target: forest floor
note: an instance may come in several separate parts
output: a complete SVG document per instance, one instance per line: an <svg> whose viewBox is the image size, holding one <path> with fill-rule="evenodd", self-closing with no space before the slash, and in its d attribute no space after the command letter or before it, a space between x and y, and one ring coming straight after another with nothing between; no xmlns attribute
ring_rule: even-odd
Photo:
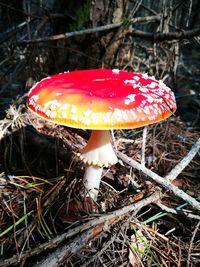
<svg viewBox="0 0 200 267"><path fill-rule="evenodd" d="M63 8L64 3L75 3L71 1L60 1L60 11L43 7L42 3L51 3L51 1L10 1L4 4L1 0L0 37L0 267L12 266L27 267L55 267L59 266L88 267L92 266L99 267L196 267L200 266L200 114L200 63L199 36L189 38L158 42L130 35L138 25L133 23L133 29L129 28L129 20L122 21L121 28L85 35L78 35L65 39L44 39L49 36L70 30L70 24L76 20L70 10ZM80 70L86 66L120 66L129 71L141 71L156 75L168 82L173 81L173 85L168 85L175 93L177 104L177 112L168 119L144 129L116 130L112 132L114 148L119 160L117 164L104 170L97 202L93 203L83 196L84 188L83 180L85 166L76 153L85 146L91 131L74 129L50 123L30 113L26 106L28 90L41 78L57 71L77 69L77 65ZM165 25L165 12L159 16L157 9L157 2L153 1L156 6L155 11L145 7L145 14L155 19L146 21L147 25L139 23L145 18L140 16L138 29L159 33ZM100 4L109 1L91 1L94 10L93 27L110 22L110 12L105 14ZM178 23L179 7L187 1L174 2L173 18L168 21ZM130 18L135 18L139 6L145 6L144 1L130 1L134 8L131 8ZM185 16L190 16L194 8L194 1L188 1L190 10ZM31 42L36 38L42 38L42 42ZM121 16L119 12L115 12L115 16ZM168 1L163 1L164 8ZM196 18L191 16L188 21Z"/></svg>
<svg viewBox="0 0 200 267"><path fill-rule="evenodd" d="M117 165L106 170L103 177L95 212L91 211L80 195L83 189L82 179L85 167L73 153L85 145L89 135L87 131L75 131L69 128L55 125L37 118L26 109L25 96L15 101L10 107L5 110L5 114L0 123L1 142L0 165L0 223L1 255L0 266L35 266L36 261L46 258L48 265L41 261L40 266L54 266L51 259L60 258L65 261L66 266L138 266L142 262L143 266L198 266L200 259L199 225L200 217L197 210L182 199L178 197L158 184L141 171L135 169L121 159ZM145 153L146 168L164 177L186 156L199 137L199 127L194 123L186 123L178 115L148 128ZM142 128L137 130L115 131L115 149L137 162L141 162L141 151L144 140ZM193 198L200 201L199 195L200 187L199 179L200 167L200 158L198 154L172 183Z"/></svg>
<svg viewBox="0 0 200 267"><path fill-rule="evenodd" d="M200 102L198 93L200 66L193 68L188 68L188 72L179 77L178 83L182 85L183 91L177 93L178 110L176 115L165 121L148 127L146 137L143 133L143 129L114 131L114 145L119 157L119 161L115 166L105 169L95 210L91 210L86 200L82 198L83 186L84 165L76 155L77 151L86 144L90 133L86 131L78 130L52 124L36 117L27 110L26 103L27 90L19 81L21 64L11 77L1 77L5 86L1 88L0 109L0 258L0 266L60 266L122 266L200 266L200 223L199 206L189 204L188 199L181 198L173 191L156 182L153 177L158 174L162 180L185 158L198 140L200 133ZM188 197L200 202L200 156L197 152L196 155L178 175L172 178L173 186L185 192ZM140 163L142 154L145 154L145 169L140 165L137 170L134 166L135 162ZM186 64L191 65L188 60Z"/></svg>

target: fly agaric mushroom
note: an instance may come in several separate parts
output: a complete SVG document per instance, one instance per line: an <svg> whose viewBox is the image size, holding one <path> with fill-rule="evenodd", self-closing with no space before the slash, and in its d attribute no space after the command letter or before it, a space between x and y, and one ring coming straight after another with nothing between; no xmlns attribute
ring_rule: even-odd
<svg viewBox="0 0 200 267"><path fill-rule="evenodd" d="M126 129L135 128L155 123L167 118L175 112L176 108L175 98L173 93L161 80L157 81L154 77L150 77L145 74L132 73L125 71L105 69L96 69L92 70L82 70L58 74L44 79L35 85L30 91L28 95L28 108L37 115L45 119L55 123L72 127L92 130L91 136L86 147L80 151L81 155L80 157L87 165L84 179L87 195L95 201L97 198L103 167L107 167L117 162L117 158L110 142L110 129Z"/></svg>

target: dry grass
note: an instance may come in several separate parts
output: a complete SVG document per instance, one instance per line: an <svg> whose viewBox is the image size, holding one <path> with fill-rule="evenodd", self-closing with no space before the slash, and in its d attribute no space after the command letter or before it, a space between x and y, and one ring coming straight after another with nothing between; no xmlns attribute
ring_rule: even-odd
<svg viewBox="0 0 200 267"><path fill-rule="evenodd" d="M82 230L86 224L105 214L112 213L121 208L146 198L156 190L157 185L145 179L143 174L120 162L115 166L105 171L95 214L91 213L81 201L83 170L82 163L73 155L72 151L76 151L85 144L88 132L75 132L71 129L54 125L32 116L23 105L18 106L12 106L7 111L6 117L0 122L2 134L1 144L0 209L0 221L1 257L0 266L9 266L13 255L17 255L12 262L24 262L25 266L32 266L35 259L29 251L36 251L38 259L45 257L45 244L53 242L54 238L71 231L78 226ZM102 230L96 237L94 241L86 243L75 254L71 252L65 263L72 266L117 266L174 266L185 266L189 258L190 266L196 266L199 262L200 245L198 235L198 228L191 244L192 237L197 223L195 216L196 211L187 205L183 209L194 215L194 218L188 218L184 213L175 214L165 211L166 207L176 210L184 202L163 189L162 208L155 203L139 209L136 214L132 213L120 217ZM188 128L179 118L175 117L169 120L150 127L148 131L145 155L147 167L162 176L166 175L187 153L198 136L198 129ZM115 147L136 160L141 160L142 130L115 131ZM186 192L198 199L200 187L198 183L199 167L200 159L198 155L174 182ZM71 239L62 240L58 245L70 244L75 237L81 239L81 235L76 235ZM55 249L55 244L48 252L52 253ZM43 244L43 249L37 246Z"/></svg>
<svg viewBox="0 0 200 267"><path fill-rule="evenodd" d="M13 5L2 4L2 19L7 19L6 28L1 37L0 50L0 229L0 266L36 266L36 262L40 260L40 267L62 266L87 267L85 266L106 267L119 266L133 267L154 266L179 267L186 266L195 267L200 265L200 235L199 226L200 216L194 208L151 180L146 175L120 160L118 164L104 171L95 213L91 211L90 203L82 197L84 166L74 153L86 144L90 132L55 125L37 118L28 112L25 104L27 91L35 82L48 75L68 70L103 67L126 69L132 71L147 72L162 79L176 91L178 110L181 117L177 116L148 128L145 150L142 151L143 139L143 129L120 131L114 131L114 147L136 161L145 160L146 167L163 177L169 173L185 156L199 137L200 102L199 97L199 41L198 36L190 40L178 41L165 41L158 43L130 36L123 28L115 31L104 32L62 40L30 44L22 42L32 38L40 38L70 30L71 14L65 14L66 9L52 11L48 6L35 5L36 1L28 1L21 10L15 0ZM200 202L199 192L200 157L199 153L172 183ZM191 18L184 18L192 23L194 16L193 1L181 1L180 5L169 3L175 10L169 19L170 31L174 29L187 30L185 19L179 26L179 7L184 9L185 4L191 11ZM141 1L129 1L140 12L145 10L146 16L168 14L168 6L160 2L166 10L157 11L157 3L150 9ZM162 25L169 26L164 20L148 21L143 24L137 23L132 25L133 29L138 27L155 32L165 32ZM101 25L101 16L106 22L110 15L98 8L98 1L93 1L97 6L95 10L99 10L94 25ZM132 6L130 17L138 15ZM74 1L64 1L66 5ZM42 263L45 258L49 264Z"/></svg>

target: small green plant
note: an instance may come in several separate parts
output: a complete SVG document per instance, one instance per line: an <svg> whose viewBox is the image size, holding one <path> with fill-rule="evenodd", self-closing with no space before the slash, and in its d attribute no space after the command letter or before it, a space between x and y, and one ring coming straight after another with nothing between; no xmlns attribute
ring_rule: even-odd
<svg viewBox="0 0 200 267"><path fill-rule="evenodd" d="M0 233L0 237L1 237L8 233L9 232L24 221L33 213L33 210L28 213L24 215L17 221L10 226L2 232Z"/></svg>
<svg viewBox="0 0 200 267"><path fill-rule="evenodd" d="M149 245L142 236L143 235L140 235L136 229L133 225L134 224L130 224L131 228L134 232L137 240L141 243L144 249L142 250L138 247L135 245L131 244L131 249L135 250L137 252L150 261L151 261L152 265L151 266L161 267L161 266L157 261L157 257L154 251L152 251L150 246Z"/></svg>
<svg viewBox="0 0 200 267"><path fill-rule="evenodd" d="M74 21L70 26L70 31L80 30L84 29L87 25L89 21L89 1L87 0L87 1L78 7L77 6L76 12L74 17Z"/></svg>

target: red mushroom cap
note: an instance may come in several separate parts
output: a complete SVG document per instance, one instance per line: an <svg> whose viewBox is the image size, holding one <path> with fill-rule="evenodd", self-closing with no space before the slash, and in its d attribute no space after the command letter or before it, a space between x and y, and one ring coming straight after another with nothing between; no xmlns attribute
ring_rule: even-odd
<svg viewBox="0 0 200 267"><path fill-rule="evenodd" d="M45 78L34 86L30 91L28 95L28 105L29 109L41 117L50 121L60 124L78 128L97 129L104 129L135 128L160 121L167 118L175 112L176 108L175 98L173 93L161 80L157 81L154 77L150 77L145 74L141 74L118 70L102 69L96 69L92 70L82 70L64 73Z"/></svg>

